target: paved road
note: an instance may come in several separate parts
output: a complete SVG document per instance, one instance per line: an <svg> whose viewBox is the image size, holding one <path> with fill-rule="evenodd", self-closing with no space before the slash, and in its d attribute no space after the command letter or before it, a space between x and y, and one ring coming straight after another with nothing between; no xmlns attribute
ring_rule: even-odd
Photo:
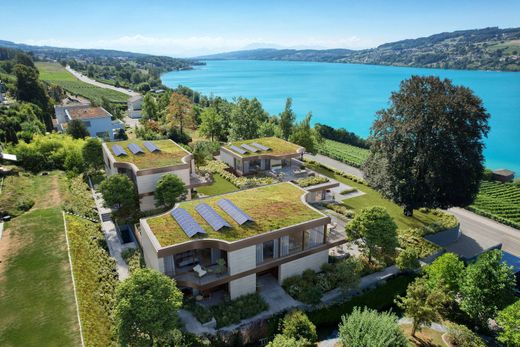
<svg viewBox="0 0 520 347"><path fill-rule="evenodd" d="M489 248L500 243L503 250L516 256L520 256L520 230L504 225L461 208L453 208L448 211L455 215L460 220L462 235L458 242L451 245L447 249L463 256L467 256L470 253ZM323 164L346 172L359 177L363 177L363 172L358 169L322 155L315 155L305 154L305 157L319 162Z"/></svg>
<svg viewBox="0 0 520 347"><path fill-rule="evenodd" d="M107 84L102 83L92 79L74 70L68 66L67 65L66 70L73 74L75 77L84 82L87 83L103 88L110 89L123 93L130 96L136 96L140 94L138 93L124 88L118 87L117 87Z"/></svg>

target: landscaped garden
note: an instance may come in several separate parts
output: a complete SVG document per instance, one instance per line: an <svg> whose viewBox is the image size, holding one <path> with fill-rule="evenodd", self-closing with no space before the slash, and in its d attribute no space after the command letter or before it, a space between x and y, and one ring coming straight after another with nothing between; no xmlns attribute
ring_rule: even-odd
<svg viewBox="0 0 520 347"><path fill-rule="evenodd" d="M319 153L342 162L349 165L360 168L367 158L370 152L368 149L362 148L347 144L331 140L325 139L324 138L323 142L318 144L317 148Z"/></svg>
<svg viewBox="0 0 520 347"><path fill-rule="evenodd" d="M238 188L232 184L232 183L225 179L219 174L212 174L213 181L211 185L197 187L196 189L198 193L203 194L207 196L211 196L216 195L232 192L238 190Z"/></svg>
<svg viewBox="0 0 520 347"><path fill-rule="evenodd" d="M16 202L31 199L35 205L29 210L6 224L0 246L0 313L0 345L11 346L35 346L39 345L80 346L80 336L68 259L61 205L63 196L67 194L65 176L62 172L54 172L44 176L11 176L6 179L0 201L0 209L9 211L16 206Z"/></svg>
<svg viewBox="0 0 520 347"><path fill-rule="evenodd" d="M117 91L95 86L79 80L66 70L60 64L51 62L37 62L36 65L40 73L40 79L47 82L60 86L71 94L81 96L96 102L101 103L103 97L107 99L111 102L122 103L126 103L128 99L127 95Z"/></svg>
<svg viewBox="0 0 520 347"><path fill-rule="evenodd" d="M472 211L516 228L520 228L520 182L510 183L505 183L493 181L482 181L481 183L480 190L474 202L468 209Z"/></svg>

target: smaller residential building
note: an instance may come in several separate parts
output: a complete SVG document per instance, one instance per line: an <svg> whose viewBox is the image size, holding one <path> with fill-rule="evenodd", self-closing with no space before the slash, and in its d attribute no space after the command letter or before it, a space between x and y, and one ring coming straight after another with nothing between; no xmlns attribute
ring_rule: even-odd
<svg viewBox="0 0 520 347"><path fill-rule="evenodd" d="M505 182L509 182L513 181L515 174L513 171L506 169L499 169L493 171L493 178L498 181Z"/></svg>
<svg viewBox="0 0 520 347"><path fill-rule="evenodd" d="M142 110L142 106L144 99L142 95L134 95L136 96L132 96L128 101L128 111L138 111Z"/></svg>
<svg viewBox="0 0 520 347"><path fill-rule="evenodd" d="M289 181L275 184L179 203L169 212L156 216L141 219L137 237L141 245L147 266L155 269L175 279L178 286L186 293L197 295L202 293L209 295L216 291L225 291L231 299L257 291L257 277L269 274L281 283L288 277L300 274L307 269L320 270L321 265L328 262L328 250L346 241L344 235L330 234L327 227L331 218L307 203L305 197L309 193Z"/></svg>
<svg viewBox="0 0 520 347"><path fill-rule="evenodd" d="M120 129L124 129L124 124L119 120L114 120L112 115L102 107L95 107L81 104L83 105L65 106L55 106L56 124L57 131L65 131L67 128L70 121L74 119L78 119L82 121L89 133L91 137L96 137L111 141L114 140L115 136Z"/></svg>
<svg viewBox="0 0 520 347"><path fill-rule="evenodd" d="M267 137L255 139L232 142L220 148L220 159L231 167L239 175L247 175L270 171L279 171L294 167L298 169L300 164L295 163L294 159L301 159L306 149L300 146L276 137Z"/></svg>
<svg viewBox="0 0 520 347"><path fill-rule="evenodd" d="M142 211L149 210L156 208L154 194L156 187L157 181L163 176L170 173L176 175L183 181L189 192L193 187L197 185L193 172L193 162L191 154L172 140L162 140L146 141L135 139L137 140L131 140L103 143L103 156L105 164L105 170L108 176L116 174L125 174L132 179L137 188L139 196L140 208Z"/></svg>

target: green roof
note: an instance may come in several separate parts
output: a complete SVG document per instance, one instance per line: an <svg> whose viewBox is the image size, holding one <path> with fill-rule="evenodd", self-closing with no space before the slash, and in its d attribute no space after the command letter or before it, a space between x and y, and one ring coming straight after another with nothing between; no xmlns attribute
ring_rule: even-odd
<svg viewBox="0 0 520 347"><path fill-rule="evenodd" d="M134 139L133 140L129 140L105 143L112 154L116 162L121 162L132 163L137 166L138 169L147 169L178 165L183 163L182 158L190 154L188 152L171 140L159 140L149 141L156 145L161 151L151 152L143 145L144 140ZM121 145L127 154L126 156L116 156L112 148L113 145ZM134 155L127 146L132 143L137 144L145 152Z"/></svg>
<svg viewBox="0 0 520 347"><path fill-rule="evenodd" d="M290 183L281 183L277 184L254 188L207 198L182 202L177 206L184 208L200 225L208 235L199 235L189 238L173 218L169 212L165 214L146 219L150 228L162 247L176 244L199 238L210 238L228 241L234 241L271 231L323 217L323 215L303 201L302 197L306 192L302 189ZM223 228L215 232L211 227L198 213L194 207L202 202L207 203L222 217L230 224L232 228ZM254 221L239 225L216 204L222 197L228 199L250 216Z"/></svg>
<svg viewBox="0 0 520 347"><path fill-rule="evenodd" d="M266 137L260 138L247 140L235 141L230 143L224 147L231 151L235 154L242 157L251 157L255 156L268 154L274 156L283 156L295 154L299 152L299 151L303 151L303 147L284 140L276 137ZM251 144L255 142L262 145L270 148L269 152L260 150L256 153L252 153L248 151L246 154L240 154L229 147L234 146L241 147L239 146L243 144Z"/></svg>

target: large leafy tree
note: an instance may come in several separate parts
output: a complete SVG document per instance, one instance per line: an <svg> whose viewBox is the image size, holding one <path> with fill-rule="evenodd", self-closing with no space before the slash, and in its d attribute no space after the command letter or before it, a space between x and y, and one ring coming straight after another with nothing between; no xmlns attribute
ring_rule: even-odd
<svg viewBox="0 0 520 347"><path fill-rule="evenodd" d="M178 126L181 133L183 133L184 127L193 125L193 110L192 105L189 99L186 96L173 92L170 97L166 116L167 122L173 127Z"/></svg>
<svg viewBox="0 0 520 347"><path fill-rule="evenodd" d="M138 269L128 278L121 283L116 291L116 299L115 318L119 342L124 346L160 346L171 339L171 334L178 325L177 311L182 306L182 293L176 286L174 281L168 277L152 269Z"/></svg>
<svg viewBox="0 0 520 347"><path fill-rule="evenodd" d="M371 153L365 164L365 172L367 181L397 203L403 205L405 214L410 216L417 207L445 208L470 205L477 194L483 170L483 139L489 131L488 122L489 116L481 101L469 88L453 85L449 79L442 80L432 76L428 77L412 76L412 78L402 81L398 92L393 92L390 98L390 107L377 112L377 117L371 129Z"/></svg>
<svg viewBox="0 0 520 347"><path fill-rule="evenodd" d="M129 177L123 174L116 174L109 177L101 183L100 190L103 196L105 204L108 207L116 206L118 210L116 214L120 217L128 217L134 212L138 204L138 197L135 185L130 179Z"/></svg>
<svg viewBox="0 0 520 347"><path fill-rule="evenodd" d="M308 341L303 339L296 339L293 337L288 337L284 335L280 334L277 334L274 339L267 344L267 347L307 347L310 345Z"/></svg>
<svg viewBox="0 0 520 347"><path fill-rule="evenodd" d="M393 253L399 244L397 236L397 225L388 213L385 208L376 206L374 207L362 209L347 226L346 231L350 239L361 241L359 245L362 252L368 257L370 262L374 254L379 254L384 255Z"/></svg>
<svg viewBox="0 0 520 347"><path fill-rule="evenodd" d="M146 118L147 119L158 120L159 111L157 102L155 98L151 93L147 93L144 98L142 108L143 113Z"/></svg>
<svg viewBox="0 0 520 347"><path fill-rule="evenodd" d="M173 174L165 174L157 181L155 195L155 200L159 206L165 206L169 207L173 206L178 199L186 193L186 188L182 180L177 176Z"/></svg>
<svg viewBox="0 0 520 347"><path fill-rule="evenodd" d="M427 284L432 288L445 285L451 294L455 295L459 290L460 282L464 274L465 265L454 253L445 253L436 259L429 265L425 267L425 272L427 280Z"/></svg>
<svg viewBox="0 0 520 347"><path fill-rule="evenodd" d="M298 123L292 127L292 133L289 137L289 141L304 147L306 151L315 154L317 151L317 146L321 139L320 135L315 129L311 128L310 123L312 116L313 115L309 112L302 121Z"/></svg>
<svg viewBox="0 0 520 347"><path fill-rule="evenodd" d="M407 340L398 324L398 319L396 315L390 312L380 313L374 310L356 307L349 315L342 316L342 320L339 326L339 339L342 346L357 347L371 347L375 346L384 347L404 347L408 346Z"/></svg>
<svg viewBox="0 0 520 347"><path fill-rule="evenodd" d="M214 107L208 107L202 112L200 116L201 122L199 129L200 133L205 136L210 138L212 142L213 141L222 137L223 133L222 122L222 118Z"/></svg>
<svg viewBox="0 0 520 347"><path fill-rule="evenodd" d="M415 336L416 331L421 329L421 325L427 325L439 320L442 318L441 314L448 299L445 288L441 287L431 288L427 286L425 278L420 277L408 286L406 296L402 297L398 296L396 301L399 307L403 308L407 316L413 319L411 335Z"/></svg>
<svg viewBox="0 0 520 347"><path fill-rule="evenodd" d="M65 131L75 139L82 139L90 135L87 129L82 121L78 119L72 119L67 125L67 130Z"/></svg>
<svg viewBox="0 0 520 347"><path fill-rule="evenodd" d="M515 283L515 278L511 268L506 264L501 262L502 254L500 250L495 250L484 253L480 256L475 263L468 266L460 285L460 293L462 298L460 304L461 309L468 314L468 316L481 324L486 325L488 320L495 317L498 312L512 302Z"/></svg>
<svg viewBox="0 0 520 347"><path fill-rule="evenodd" d="M289 136L290 136L296 119L296 115L292 109L292 98L287 98L284 110L279 114L280 120L280 126L282 134L282 139L288 140Z"/></svg>
<svg viewBox="0 0 520 347"><path fill-rule="evenodd" d="M517 300L515 303L505 308L504 310L500 311L496 319L498 324L502 329L498 334L498 340L508 346L520 346L520 300Z"/></svg>
<svg viewBox="0 0 520 347"><path fill-rule="evenodd" d="M230 122L230 137L234 140L258 138L258 132L260 125L268 119L268 114L262 107L261 103L255 98L250 100L245 98L239 98L232 110Z"/></svg>
<svg viewBox="0 0 520 347"><path fill-rule="evenodd" d="M102 145L100 140L96 138L88 138L82 150L83 157L86 164L91 168L95 170L101 169L104 164L102 150Z"/></svg>
<svg viewBox="0 0 520 347"><path fill-rule="evenodd" d="M295 310L286 314L283 320L282 334L287 337L296 339L297 340L303 340L308 341L309 345L313 345L317 340L317 336L316 329L315 325L311 322L305 313L299 310Z"/></svg>

